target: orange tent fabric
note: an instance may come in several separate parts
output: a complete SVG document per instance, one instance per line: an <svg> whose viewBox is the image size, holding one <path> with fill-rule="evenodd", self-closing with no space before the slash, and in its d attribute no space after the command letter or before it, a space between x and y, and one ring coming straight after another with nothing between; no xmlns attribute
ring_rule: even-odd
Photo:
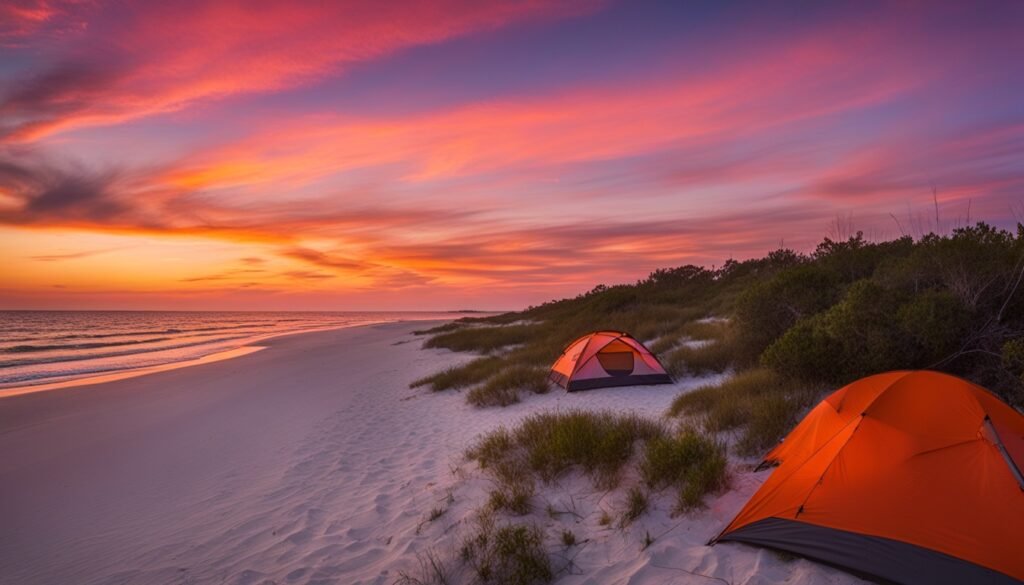
<svg viewBox="0 0 1024 585"><path fill-rule="evenodd" d="M788 551L845 568L853 572L897 583L1019 583L1024 577L1024 417L983 388L956 377L932 371L903 371L875 375L852 383L824 399L764 460L779 466L716 540L744 542Z"/></svg>
<svg viewBox="0 0 1024 585"><path fill-rule="evenodd" d="M570 343L553 365L549 376L550 380L570 391L607 387L648 384L672 383L672 379L654 355L638 341L626 333L610 331L597 331L583 336Z"/></svg>

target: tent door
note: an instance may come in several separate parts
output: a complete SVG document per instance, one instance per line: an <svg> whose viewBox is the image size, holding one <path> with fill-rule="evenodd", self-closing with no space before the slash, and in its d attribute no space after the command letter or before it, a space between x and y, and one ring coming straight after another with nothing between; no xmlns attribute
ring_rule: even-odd
<svg viewBox="0 0 1024 585"><path fill-rule="evenodd" d="M634 351L627 345L618 341L616 341L599 351L596 357L602 367L610 376L615 377L627 376L633 373L634 367Z"/></svg>

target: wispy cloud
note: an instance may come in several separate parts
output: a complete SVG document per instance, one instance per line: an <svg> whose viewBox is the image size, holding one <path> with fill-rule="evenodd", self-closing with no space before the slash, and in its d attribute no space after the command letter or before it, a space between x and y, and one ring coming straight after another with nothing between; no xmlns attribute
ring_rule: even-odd
<svg viewBox="0 0 1024 585"><path fill-rule="evenodd" d="M28 257L32 260L47 262L53 262L79 259L98 255L110 252L113 250L106 249L108 250L94 250L52 254L34 255Z"/></svg>
<svg viewBox="0 0 1024 585"><path fill-rule="evenodd" d="M561 18L598 8L598 2L577 0L555 4L537 1L474 2L463 0L435 0L387 6L354 2L204 2L196 0L176 0L156 3L136 3L127 10L112 4L91 14L92 33L73 44L74 60L61 61L14 84L21 88L0 99L0 115L6 121L0 131L9 140L31 140L62 129L116 123L180 109L200 101L282 89L337 74L356 63L372 60L408 48L529 20ZM25 37L39 28L34 24L56 18L53 6L41 3L32 8L6 10L16 18L8 37Z"/></svg>

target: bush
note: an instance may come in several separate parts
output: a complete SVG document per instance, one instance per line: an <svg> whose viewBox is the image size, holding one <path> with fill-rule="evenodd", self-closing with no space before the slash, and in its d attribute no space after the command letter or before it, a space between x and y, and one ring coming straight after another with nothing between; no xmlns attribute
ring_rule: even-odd
<svg viewBox="0 0 1024 585"><path fill-rule="evenodd" d="M840 292L840 277L833 271L818 265L802 263L781 271L768 280L754 284L739 296L736 307L736 320L740 334L736 348L742 352L742 357L748 361L755 360L760 353L800 320L827 309L834 303Z"/></svg>
<svg viewBox="0 0 1024 585"><path fill-rule="evenodd" d="M907 333L900 328L897 316L901 304L899 295L870 280L862 280L851 285L843 300L824 313L803 321L774 343L765 351L762 362L783 374L806 380L841 384L863 377L913 364L913 350Z"/></svg>
<svg viewBox="0 0 1024 585"><path fill-rule="evenodd" d="M899 308L896 315L896 321L909 343L910 362L917 366L927 366L953 353L964 341L971 319L971 315L954 294L948 291L937 291L933 290L924 292L910 299Z"/></svg>

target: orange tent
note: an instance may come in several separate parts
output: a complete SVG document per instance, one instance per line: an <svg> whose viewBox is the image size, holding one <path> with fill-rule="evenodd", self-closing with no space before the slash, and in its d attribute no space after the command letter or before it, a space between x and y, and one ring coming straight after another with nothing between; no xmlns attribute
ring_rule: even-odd
<svg viewBox="0 0 1024 585"><path fill-rule="evenodd" d="M1020 583L1024 577L1024 417L983 388L956 377L929 371L883 373L854 382L825 398L764 460L780 465L715 541L736 541L783 550L844 568L852 572L896 583L931 584Z"/></svg>
<svg viewBox="0 0 1024 585"><path fill-rule="evenodd" d="M626 333L607 331L599 331L585 335L570 343L551 368L549 379L570 391L619 386L672 383L672 379L654 355L638 341Z"/></svg>

